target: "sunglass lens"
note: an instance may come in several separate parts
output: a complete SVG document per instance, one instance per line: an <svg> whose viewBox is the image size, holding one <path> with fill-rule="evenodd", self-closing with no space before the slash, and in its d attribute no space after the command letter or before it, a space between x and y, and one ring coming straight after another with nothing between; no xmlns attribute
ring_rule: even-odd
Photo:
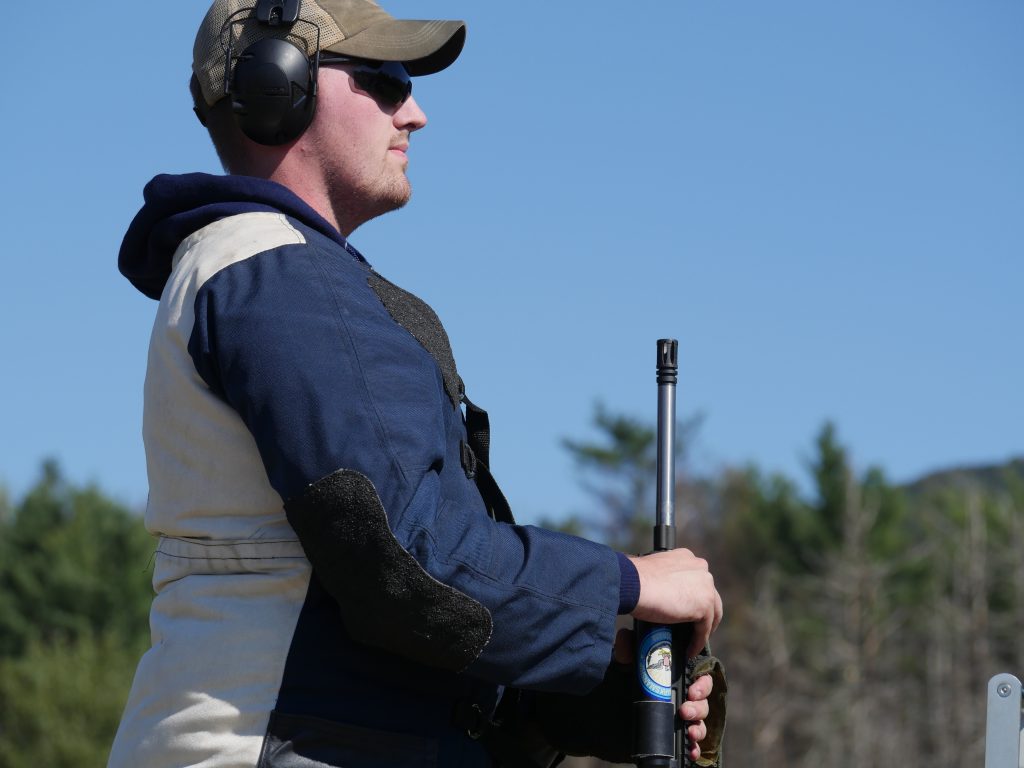
<svg viewBox="0 0 1024 768"><path fill-rule="evenodd" d="M378 66L366 65L357 67L352 74L355 81L359 88L369 93L383 103L394 106L402 105L408 98L411 93L412 85L411 79L402 64L398 62L386 62Z"/></svg>

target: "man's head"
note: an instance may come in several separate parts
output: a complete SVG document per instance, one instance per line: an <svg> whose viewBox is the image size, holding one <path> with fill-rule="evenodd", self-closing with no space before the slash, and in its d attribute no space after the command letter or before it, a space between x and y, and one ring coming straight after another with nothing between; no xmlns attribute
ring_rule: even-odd
<svg viewBox="0 0 1024 768"><path fill-rule="evenodd" d="M318 166L332 187L320 192L374 208L373 194L390 199L388 211L408 199L404 150L410 133L425 124L425 117L409 94L409 76L432 74L450 65L460 53L466 31L463 22L395 20L372 0L215 0L203 21L195 41L191 87L197 115L207 128L227 171L271 177L284 163Z"/></svg>

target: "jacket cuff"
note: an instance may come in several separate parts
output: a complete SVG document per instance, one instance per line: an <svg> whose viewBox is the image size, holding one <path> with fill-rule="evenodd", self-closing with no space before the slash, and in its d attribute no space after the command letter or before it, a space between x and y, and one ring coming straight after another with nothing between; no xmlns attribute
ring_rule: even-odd
<svg viewBox="0 0 1024 768"><path fill-rule="evenodd" d="M623 615L631 613L636 607L640 594L640 584L637 569L624 553L616 552L620 573L620 584L618 614Z"/></svg>

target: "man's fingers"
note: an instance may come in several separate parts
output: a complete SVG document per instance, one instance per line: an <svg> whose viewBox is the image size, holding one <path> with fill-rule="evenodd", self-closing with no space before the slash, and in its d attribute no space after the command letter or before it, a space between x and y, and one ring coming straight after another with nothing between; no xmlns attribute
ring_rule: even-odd
<svg viewBox="0 0 1024 768"><path fill-rule="evenodd" d="M692 658L696 656L707 646L709 638L713 628L713 615L706 615L699 621L694 623L689 646L687 650L687 658Z"/></svg>
<svg viewBox="0 0 1024 768"><path fill-rule="evenodd" d="M708 700L702 700L688 702L680 706L679 711L680 719L689 722L701 722L707 718L710 710L710 706Z"/></svg>
<svg viewBox="0 0 1024 768"><path fill-rule="evenodd" d="M687 727L687 735L692 745L693 744L702 741L707 735L707 728L703 721L694 724Z"/></svg>
<svg viewBox="0 0 1024 768"><path fill-rule="evenodd" d="M711 635L717 628L722 618L723 612L722 601L719 592L713 589L708 599L705 610L699 619L693 623L693 631L687 653L687 657L691 658L697 655L707 646Z"/></svg>
<svg viewBox="0 0 1024 768"><path fill-rule="evenodd" d="M698 701L706 699L710 696L713 688L713 678L709 675L703 675L696 680L687 690L687 699L690 701Z"/></svg>
<svg viewBox="0 0 1024 768"><path fill-rule="evenodd" d="M687 690L687 701L682 704L679 709L679 717L685 721L702 721L708 717L710 710L710 705L708 698L713 688L713 680L710 675L703 675L691 684Z"/></svg>

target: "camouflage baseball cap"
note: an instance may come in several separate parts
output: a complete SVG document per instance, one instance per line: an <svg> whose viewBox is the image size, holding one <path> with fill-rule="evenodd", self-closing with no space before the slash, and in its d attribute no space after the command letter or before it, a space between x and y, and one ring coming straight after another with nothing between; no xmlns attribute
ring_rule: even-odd
<svg viewBox="0 0 1024 768"><path fill-rule="evenodd" d="M459 20L396 20L373 0L299 0L298 21L291 25L270 26L257 20L257 0L215 0L206 15L196 36L193 54L193 70L207 105L211 106L224 97L226 55L229 47L235 56L254 42L267 37L287 38L310 56L319 50L373 60L403 62L409 74L415 76L435 73L450 65L460 54L465 38L465 23Z"/></svg>

